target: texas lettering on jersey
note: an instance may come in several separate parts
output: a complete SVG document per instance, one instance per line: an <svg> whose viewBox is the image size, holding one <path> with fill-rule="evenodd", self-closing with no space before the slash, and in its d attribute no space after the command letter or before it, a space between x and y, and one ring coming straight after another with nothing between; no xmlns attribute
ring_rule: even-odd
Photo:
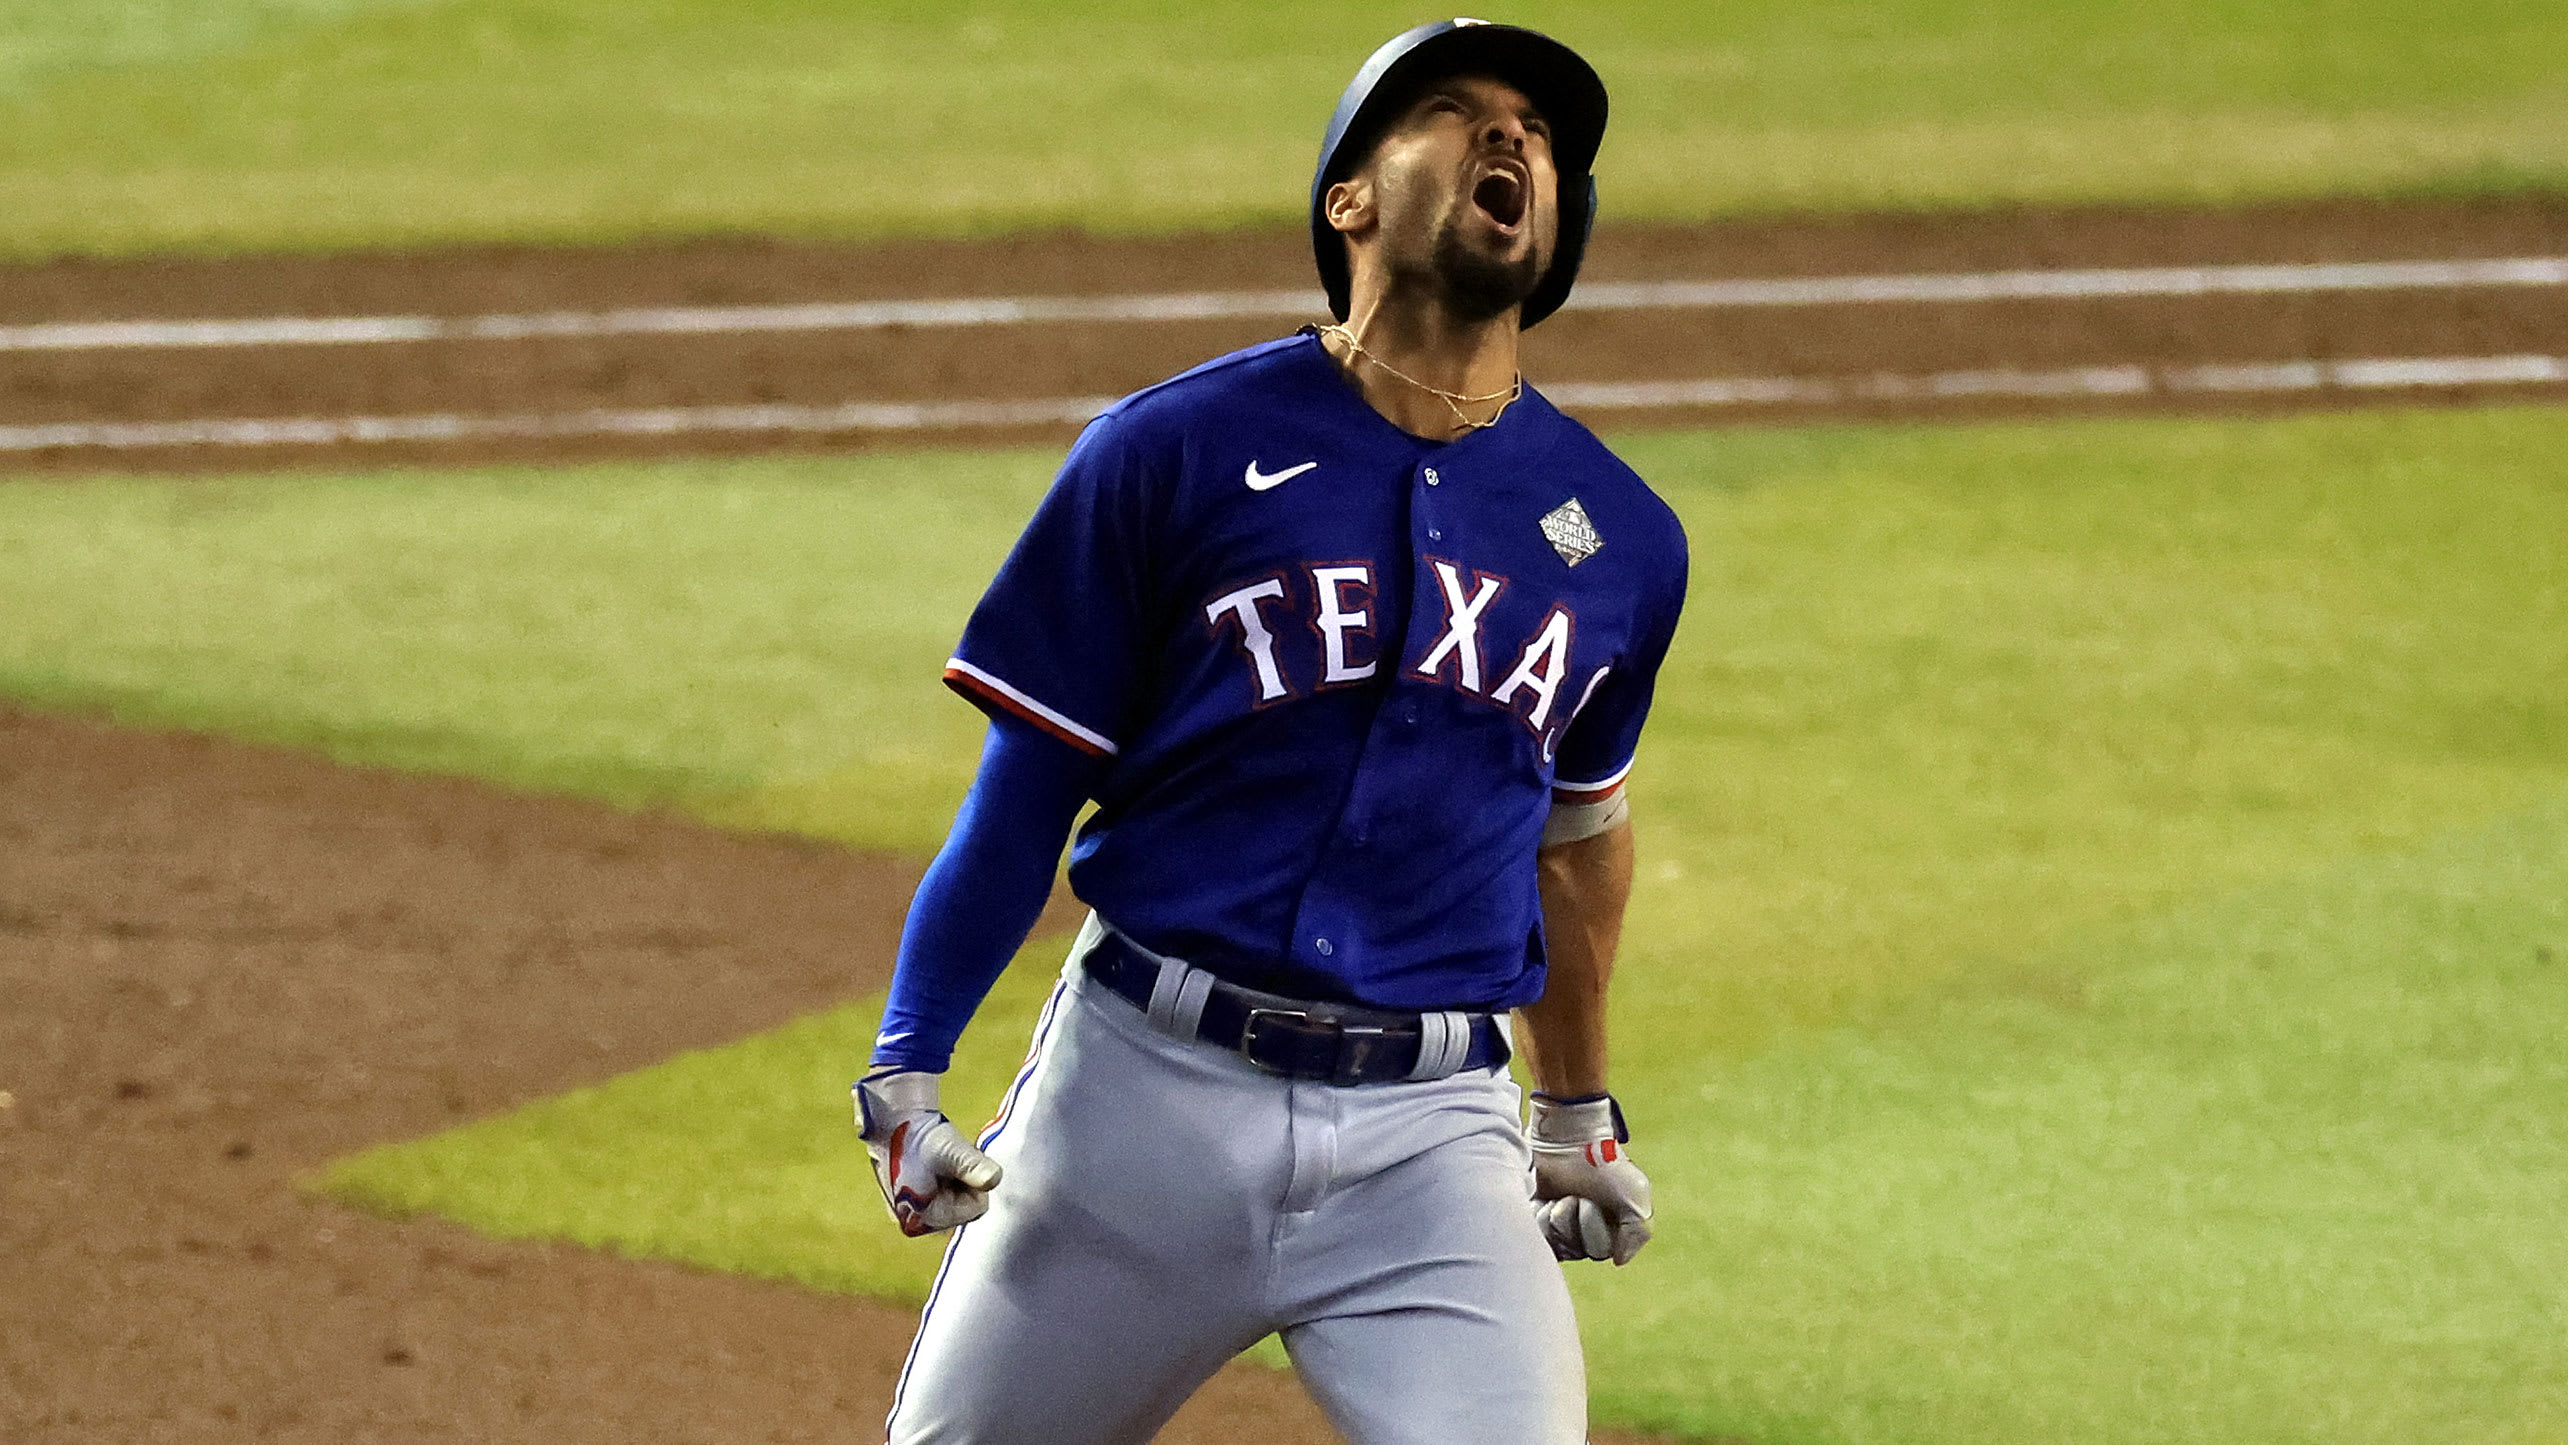
<svg viewBox="0 0 2568 1445"><path fill-rule="evenodd" d="M1606 798L1627 775L1685 593L1685 538L1671 510L1588 433L1531 389L1493 426L1441 445L1399 431L1362 401L1315 339L1305 334L1233 354L1123 401L1088 428L974 614L946 672L948 684L987 710L1015 715L1104 762L1093 812L1072 847L1073 891L1143 944L1255 988L1401 1008L1510 1007L1540 994L1543 952L1533 853L1554 798Z"/></svg>
<svg viewBox="0 0 2568 1445"><path fill-rule="evenodd" d="M1320 660L1311 687L1333 687L1372 680L1380 667L1370 602L1376 591L1374 563L1339 563L1301 568L1302 588L1278 574L1232 590L1204 604L1203 615L1217 633L1229 633L1249 667L1256 708L1288 700L1300 693L1278 652L1277 632L1269 617L1307 606L1302 622L1319 642ZM1557 737L1577 711L1558 706L1569 672L1577 619L1568 606L1555 604L1516 651L1513 666L1488 687L1482 616L1508 583L1504 576L1466 569L1454 561L1424 558L1443 602L1443 623L1419 658L1405 666L1408 675L1443 683L1514 713L1542 742L1543 761L1550 763ZM1612 669L1601 663L1590 673L1579 700L1583 702Z"/></svg>

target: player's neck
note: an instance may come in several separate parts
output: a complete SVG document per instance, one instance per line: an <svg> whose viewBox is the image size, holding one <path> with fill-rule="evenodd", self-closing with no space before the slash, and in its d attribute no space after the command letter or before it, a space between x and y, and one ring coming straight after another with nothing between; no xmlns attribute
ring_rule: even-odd
<svg viewBox="0 0 2568 1445"><path fill-rule="evenodd" d="M1459 319L1440 299L1420 297L1413 301L1382 293L1356 295L1346 328L1365 355L1357 356L1334 331L1321 338L1366 402L1393 424L1415 436L1450 441L1496 419L1518 377L1518 313L1477 320ZM1483 400L1456 403L1425 388Z"/></svg>

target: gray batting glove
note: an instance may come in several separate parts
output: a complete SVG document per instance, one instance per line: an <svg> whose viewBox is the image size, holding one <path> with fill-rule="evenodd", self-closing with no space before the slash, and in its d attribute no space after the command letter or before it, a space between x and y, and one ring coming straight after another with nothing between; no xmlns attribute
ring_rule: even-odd
<svg viewBox="0 0 2568 1445"><path fill-rule="evenodd" d="M939 1109L939 1074L916 1071L888 1071L868 1076L853 1085L857 1127L892 1215L905 1235L917 1237L946 1230L980 1217L987 1209L987 1192L1001 1180L1001 1167L967 1140Z"/></svg>
<svg viewBox="0 0 2568 1445"><path fill-rule="evenodd" d="M1651 1185L1622 1146L1628 1138L1617 1103L1605 1093L1568 1101L1537 1093L1531 1095L1530 1140L1533 1152L1538 1221L1557 1259L1611 1259L1617 1266L1626 1265L1651 1238Z"/></svg>

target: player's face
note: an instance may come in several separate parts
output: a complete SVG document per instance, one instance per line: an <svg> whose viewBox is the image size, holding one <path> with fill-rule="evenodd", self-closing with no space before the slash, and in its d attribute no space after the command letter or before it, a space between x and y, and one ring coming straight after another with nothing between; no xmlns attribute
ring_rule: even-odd
<svg viewBox="0 0 2568 1445"><path fill-rule="evenodd" d="M1396 276L1432 277L1458 312L1475 319L1497 316L1529 297L1550 263L1558 239L1557 182L1548 123L1521 91L1492 77L1462 76L1437 83L1421 95L1386 132L1362 178L1370 184L1379 260Z"/></svg>

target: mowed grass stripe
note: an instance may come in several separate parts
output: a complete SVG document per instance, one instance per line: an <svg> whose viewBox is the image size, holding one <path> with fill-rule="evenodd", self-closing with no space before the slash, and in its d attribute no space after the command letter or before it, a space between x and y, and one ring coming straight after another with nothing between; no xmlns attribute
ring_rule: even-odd
<svg viewBox="0 0 2568 1445"><path fill-rule="evenodd" d="M1605 1414L1618 1422L1769 1443L2326 1441L2363 1445L2552 1441L2568 1430L2567 1237L2556 1225L2568 1174L2568 1066L2555 1046L2568 1022L2568 793L2478 829L2069 937L1852 1027L1797 1034L1763 1057L1654 1074L1646 1120L1667 1137L1649 1162L1662 1200L1659 1280L1624 1272L1580 1281Z"/></svg>
<svg viewBox="0 0 2568 1445"><path fill-rule="evenodd" d="M1414 9L1364 0L1249 9L1116 3L1064 7L1005 0L962 8L644 0L603 14L578 0L456 0L411 4L313 0L150 0L123 26L48 0L0 0L0 53L0 105L0 255L332 248L473 241L596 241L647 235L988 233L1063 224L1124 233L1280 222L1296 216L1327 110L1368 48L1419 19ZM1506 18L1550 29L1588 54L1615 89L1615 120L1600 169L1609 214L1679 220L1736 212L2550 188L2568 183L2568 103L2552 58L2568 51L2568 17L2550 0L2485 0L2453 10L2386 0L2180 0L2149 7L1917 0L1859 8L1760 0L1717 6L1532 0Z"/></svg>
<svg viewBox="0 0 2568 1445"><path fill-rule="evenodd" d="M586 794L629 805L681 803L726 819L803 828L868 846L925 853L937 843L977 748L981 719L935 683L963 617L1045 485L1058 455L1014 452L148 481L100 478L0 483L0 694L146 724L208 729L374 765L479 776L529 790Z"/></svg>

